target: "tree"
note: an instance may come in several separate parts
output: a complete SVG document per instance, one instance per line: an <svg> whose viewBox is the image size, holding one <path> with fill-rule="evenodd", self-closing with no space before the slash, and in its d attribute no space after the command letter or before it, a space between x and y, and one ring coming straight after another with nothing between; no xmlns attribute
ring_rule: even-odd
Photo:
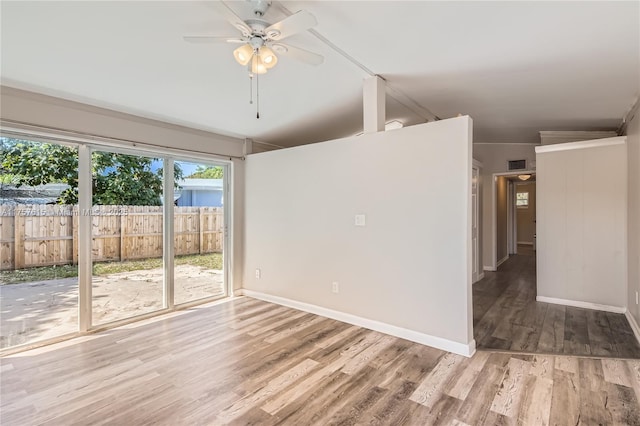
<svg viewBox="0 0 640 426"><path fill-rule="evenodd" d="M35 186L50 183L65 183L70 186L57 199L58 204L74 204L78 202L78 153L76 148L56 144L42 143L9 138L0 138L0 180L7 180L2 176L12 176L12 181L16 187L27 185ZM97 151L92 153L92 184L94 205L160 205L163 187L162 182L162 168L153 168L158 159L130 155ZM180 168L175 168L175 180L183 178Z"/></svg>
<svg viewBox="0 0 640 426"><path fill-rule="evenodd" d="M197 170L186 178L190 178L215 179L223 179L223 168L219 166L201 166L197 166Z"/></svg>

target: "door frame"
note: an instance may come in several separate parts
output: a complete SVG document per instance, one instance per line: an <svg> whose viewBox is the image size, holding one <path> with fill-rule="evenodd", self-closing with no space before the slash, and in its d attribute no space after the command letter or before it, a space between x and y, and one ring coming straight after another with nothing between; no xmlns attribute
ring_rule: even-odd
<svg viewBox="0 0 640 426"><path fill-rule="evenodd" d="M482 254L481 236L482 226L481 220L482 216L481 211L481 205L480 201L482 194L481 173L482 167L482 163L474 159L472 161L472 216L472 242L472 284L480 280L484 277L483 262L481 262ZM475 241L474 243L473 226L474 220L476 224L475 231ZM475 249L475 256L473 256L473 249ZM474 184L475 186L475 200L474 197ZM473 215L474 207L475 209L475 215Z"/></svg>
<svg viewBox="0 0 640 426"><path fill-rule="evenodd" d="M490 262L490 270L496 271L498 267L497 250L497 178L500 176L506 177L507 176L516 176L520 174L536 174L536 170L526 169L528 170L509 171L507 172L493 173L492 178L491 205L492 225L493 223L491 239L493 245Z"/></svg>

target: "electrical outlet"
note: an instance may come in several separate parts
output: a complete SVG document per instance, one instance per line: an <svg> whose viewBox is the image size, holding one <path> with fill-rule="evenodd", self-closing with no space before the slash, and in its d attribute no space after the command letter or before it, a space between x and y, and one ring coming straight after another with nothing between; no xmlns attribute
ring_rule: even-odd
<svg viewBox="0 0 640 426"><path fill-rule="evenodd" d="M355 226L366 226L366 216L363 214L356 214L354 220Z"/></svg>
<svg viewBox="0 0 640 426"><path fill-rule="evenodd" d="M255 272L255 277L256 279L260 279L261 277L261 271L260 269L256 269Z"/></svg>
<svg viewBox="0 0 640 426"><path fill-rule="evenodd" d="M339 293L339 283L337 282L333 282L332 285L332 292L335 293Z"/></svg>

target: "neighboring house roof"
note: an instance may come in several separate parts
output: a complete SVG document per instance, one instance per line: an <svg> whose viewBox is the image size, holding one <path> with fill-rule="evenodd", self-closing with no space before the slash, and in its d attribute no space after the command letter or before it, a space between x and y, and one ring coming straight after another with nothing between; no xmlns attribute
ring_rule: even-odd
<svg viewBox="0 0 640 426"><path fill-rule="evenodd" d="M57 199L65 190L69 188L69 185L62 183L50 183L45 185L32 186L24 185L18 187L14 185L3 185L0 189L0 204L8 205L29 204L52 204L56 203Z"/></svg>
<svg viewBox="0 0 640 426"><path fill-rule="evenodd" d="M184 179L178 182L181 190L195 190L214 191L218 190L219 191L223 189L223 179L191 179L187 178L189 179Z"/></svg>

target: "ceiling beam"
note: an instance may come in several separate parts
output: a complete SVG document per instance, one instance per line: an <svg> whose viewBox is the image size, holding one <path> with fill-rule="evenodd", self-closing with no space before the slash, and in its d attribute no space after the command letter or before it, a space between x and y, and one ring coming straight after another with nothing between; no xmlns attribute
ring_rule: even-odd
<svg viewBox="0 0 640 426"><path fill-rule="evenodd" d="M308 32L313 35L324 44L346 59L371 77L377 77L383 79L386 83L386 88L389 96L408 109L420 117L426 122L440 120L440 118L433 113L427 108L423 106L403 92L398 89L393 87L386 79L373 71L357 60L321 34L316 29L309 29ZM274 1L273 3L287 16L294 14L282 3Z"/></svg>
<svg viewBox="0 0 640 426"><path fill-rule="evenodd" d="M363 131L365 134L379 132L385 130L386 111L385 108L385 83L379 76L371 76L365 78L363 82Z"/></svg>

